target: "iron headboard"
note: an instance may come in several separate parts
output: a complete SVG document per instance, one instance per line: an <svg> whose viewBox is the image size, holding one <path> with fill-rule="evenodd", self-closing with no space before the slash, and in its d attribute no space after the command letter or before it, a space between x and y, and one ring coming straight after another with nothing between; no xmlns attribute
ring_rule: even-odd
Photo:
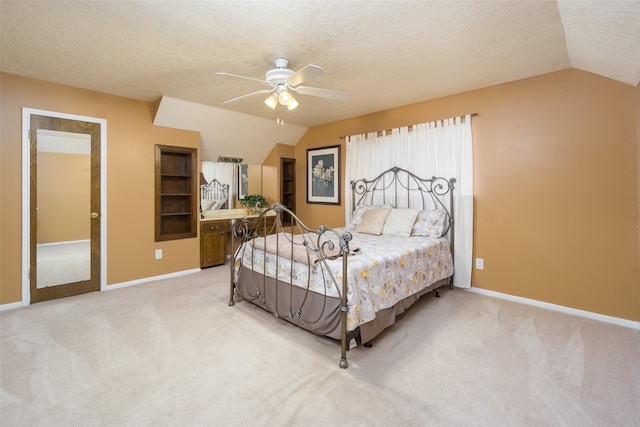
<svg viewBox="0 0 640 427"><path fill-rule="evenodd" d="M364 205L390 205L396 208L409 208L421 210L440 209L446 211L447 226L442 235L443 237L450 231L450 241L453 248L454 190L456 179L452 178L448 179L441 177L421 178L405 169L395 166L372 179L359 179L351 182L352 209Z"/></svg>

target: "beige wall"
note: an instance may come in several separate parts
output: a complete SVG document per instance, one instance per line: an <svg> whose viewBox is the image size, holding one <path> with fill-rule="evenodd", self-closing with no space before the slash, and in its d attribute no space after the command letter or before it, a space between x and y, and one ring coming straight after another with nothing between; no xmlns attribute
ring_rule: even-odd
<svg viewBox="0 0 640 427"><path fill-rule="evenodd" d="M295 158L296 151L294 146L283 144L276 144L263 163L263 184L262 186L263 194L267 199L270 204L278 202L282 202L281 197L281 158Z"/></svg>
<svg viewBox="0 0 640 427"><path fill-rule="evenodd" d="M257 164L248 164L248 194L260 194L262 187L262 170L261 165Z"/></svg>
<svg viewBox="0 0 640 427"><path fill-rule="evenodd" d="M637 104L636 108L637 118L636 126L637 132L637 136L638 174L638 223L636 229L637 236L638 254L638 265L640 265L640 82L636 88L636 98Z"/></svg>
<svg viewBox="0 0 640 427"><path fill-rule="evenodd" d="M480 115L473 119L475 183L475 209L474 256L485 258L485 271L473 271L473 286L631 320L640 321L639 235L640 160L639 89L577 70L567 70L311 128L295 147L298 215L309 225L343 226L344 220L343 206L306 205L306 148L343 144L342 167L344 171L344 141L340 136L390 128L476 112ZM200 146L198 133L152 126L152 104L9 75L1 73L0 230L0 305L18 301L21 296L21 107L27 107L107 119L108 135L107 161L108 217L108 284L112 284L199 267L197 238L155 244L153 237L153 144ZM274 149L263 164L277 169L280 157L293 157L286 147ZM263 178L263 192L271 202L279 197L278 180ZM152 251L162 247L165 259L156 261Z"/></svg>
<svg viewBox="0 0 640 427"><path fill-rule="evenodd" d="M107 119L107 284L114 284L191 269L199 268L199 242L197 238L154 243L154 144L160 144L193 147L199 148L200 138L197 132L158 127L152 124L152 104L120 97L20 77L2 73L0 79L2 89L1 106L0 157L1 173L0 194L2 202L0 213L0 305L21 300L21 132L23 107ZM154 249L163 249L163 260L154 260Z"/></svg>
<svg viewBox="0 0 640 427"><path fill-rule="evenodd" d="M475 287L636 321L640 320L640 288L638 244L639 198L638 88L577 70L571 69L315 127L308 130L296 146L297 177L305 177L306 148L342 144L342 171L345 157L344 140L341 136L386 129L477 112L480 116L473 118L475 201L474 257L484 258L485 270L473 272L472 282ZM305 178L297 180L297 214L310 226L325 225L331 227L344 225L344 193L342 206L309 205L305 203Z"/></svg>

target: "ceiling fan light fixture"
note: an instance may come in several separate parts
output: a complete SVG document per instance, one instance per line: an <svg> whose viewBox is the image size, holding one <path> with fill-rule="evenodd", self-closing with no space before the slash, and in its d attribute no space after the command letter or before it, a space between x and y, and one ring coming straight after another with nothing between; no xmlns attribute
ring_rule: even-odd
<svg viewBox="0 0 640 427"><path fill-rule="evenodd" d="M289 92L285 89L282 90L278 92L278 101L283 105L288 105L292 98L293 98Z"/></svg>
<svg viewBox="0 0 640 427"><path fill-rule="evenodd" d="M278 104L278 97L274 94L272 94L263 102L272 109L275 109Z"/></svg>
<svg viewBox="0 0 640 427"><path fill-rule="evenodd" d="M291 98L288 104L287 105L288 110L292 110L296 108L299 104L299 102L292 96L290 96Z"/></svg>
<svg viewBox="0 0 640 427"><path fill-rule="evenodd" d="M298 107L300 103L292 96L292 92L299 94L312 96L341 101L345 101L349 99L348 93L314 87L305 86L301 85L306 81L321 75L325 72L323 68L316 65L310 64L294 72L294 71L288 68L289 62L286 58L276 58L275 63L276 68L270 70L266 72L264 81L250 77L228 73L215 73L255 81L273 87L270 89L264 89L252 92L223 102L225 104L243 99L258 94L272 93L264 102L272 109L276 109L279 104L287 106L290 111Z"/></svg>

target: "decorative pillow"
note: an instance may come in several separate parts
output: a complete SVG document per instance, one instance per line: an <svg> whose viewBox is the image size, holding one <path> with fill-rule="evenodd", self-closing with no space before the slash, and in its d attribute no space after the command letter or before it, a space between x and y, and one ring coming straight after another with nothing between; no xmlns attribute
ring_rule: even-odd
<svg viewBox="0 0 640 427"><path fill-rule="evenodd" d="M420 210L412 209L392 209L385 221L382 233L384 235L391 235L407 237L410 235L418 214Z"/></svg>
<svg viewBox="0 0 640 427"><path fill-rule="evenodd" d="M392 209L391 207L382 207L380 208L370 208L366 210L360 223L355 229L357 232L377 235L381 234L386 220Z"/></svg>
<svg viewBox="0 0 640 427"><path fill-rule="evenodd" d="M215 199L202 199L201 202L201 208L203 211L206 210L211 210L216 201Z"/></svg>
<svg viewBox="0 0 640 427"><path fill-rule="evenodd" d="M353 212L351 221L348 228L354 229L360 224L366 211L369 209L376 209L384 207L392 207L389 205L359 205Z"/></svg>
<svg viewBox="0 0 640 427"><path fill-rule="evenodd" d="M445 224L447 219L446 212L440 209L435 210L419 211L415 222L412 228L411 235L414 236L425 236L437 238L441 236L446 227Z"/></svg>

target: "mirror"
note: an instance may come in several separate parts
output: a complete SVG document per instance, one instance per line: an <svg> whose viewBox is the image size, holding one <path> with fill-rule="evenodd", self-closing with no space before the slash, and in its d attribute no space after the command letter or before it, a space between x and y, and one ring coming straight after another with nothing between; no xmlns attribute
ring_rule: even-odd
<svg viewBox="0 0 640 427"><path fill-rule="evenodd" d="M82 281L91 280L91 226L89 213L91 212L91 135L85 134L37 129L37 216L36 223L37 249L36 253L37 273L37 288L41 288Z"/></svg>
<svg viewBox="0 0 640 427"><path fill-rule="evenodd" d="M228 162L220 162L202 161L200 184L201 190L201 198L200 203L202 211L222 209L231 209L239 207L239 197L249 194L262 194L262 166L255 164L243 164ZM229 184L229 189L227 203L220 203L222 196L221 185Z"/></svg>
<svg viewBox="0 0 640 427"><path fill-rule="evenodd" d="M200 188L200 209L203 211L226 209L233 207L233 191L236 173L236 164L228 162L223 162L201 161Z"/></svg>
<svg viewBox="0 0 640 427"><path fill-rule="evenodd" d="M237 194L238 200L243 200L249 193L249 164L238 164L238 181L237 186L238 190Z"/></svg>
<svg viewBox="0 0 640 427"><path fill-rule="evenodd" d="M247 172L248 180L246 190L247 188L247 194L262 194L262 166L255 164L247 164Z"/></svg>

